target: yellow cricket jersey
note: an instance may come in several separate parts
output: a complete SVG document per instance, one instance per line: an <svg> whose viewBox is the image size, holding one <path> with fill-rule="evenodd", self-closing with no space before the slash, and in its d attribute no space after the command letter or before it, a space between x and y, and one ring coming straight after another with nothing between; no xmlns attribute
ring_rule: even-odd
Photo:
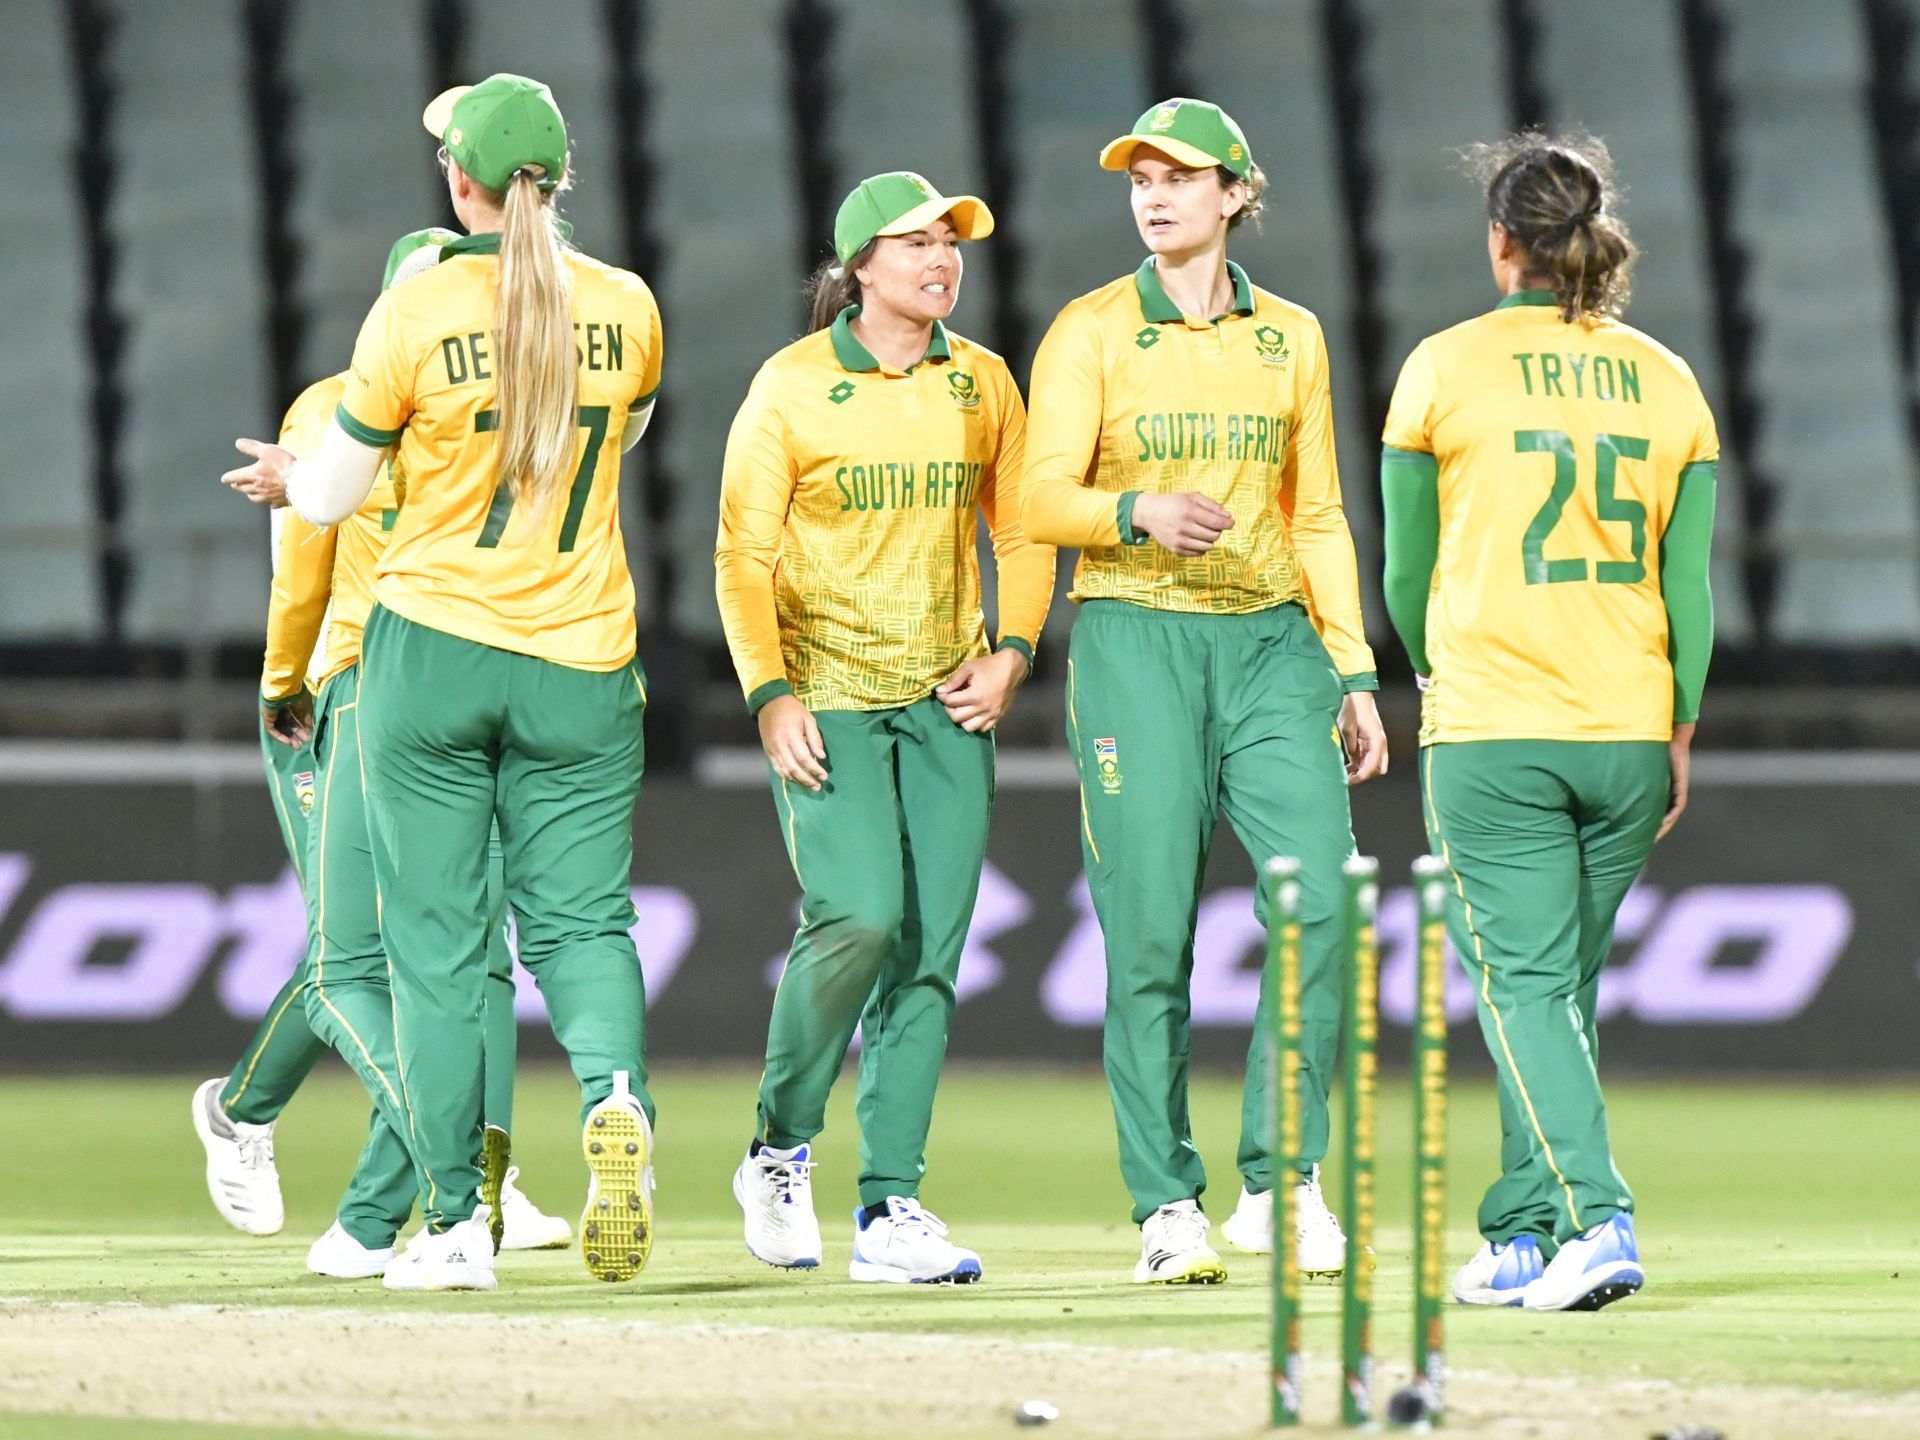
<svg viewBox="0 0 1920 1440"><path fill-rule="evenodd" d="M1383 436L1390 450L1435 457L1441 534L1425 631L1433 681L1425 699L1421 743L1493 739L1668 740L1673 723L1673 674L1668 655L1668 621L1659 584L1661 545L1686 465L1717 460L1720 444L1709 407L1684 360L1618 319L1563 322L1548 291L1509 295L1495 310L1427 338L1408 357L1395 390Z"/></svg>
<svg viewBox="0 0 1920 1440"><path fill-rule="evenodd" d="M404 487L396 481L391 464L383 463L372 491L357 513L335 527L315 526L290 509L275 510L273 572L261 696L274 701L294 696L305 683L315 688L359 659L361 636L373 602L374 569L404 500ZM312 384L297 398L282 421L279 444L301 457L313 455L345 389L345 372Z"/></svg>
<svg viewBox="0 0 1920 1440"><path fill-rule="evenodd" d="M1229 262L1235 297L1229 312L1212 320L1182 314L1165 292L1150 257L1137 272L1069 303L1050 328L1034 361L1024 522L1034 540L1081 547L1073 599L1115 598L1158 610L1244 614L1295 601L1305 603L1347 688L1372 687L1375 664L1363 633L1357 569L1336 467L1327 354L1321 328L1311 312L1251 285L1243 269ZM1226 508L1237 522L1205 556L1181 557L1131 531L1130 517L1136 493L1202 492Z"/></svg>
<svg viewBox="0 0 1920 1440"><path fill-rule="evenodd" d="M901 706L924 698L960 664L987 651L976 542L980 517L991 531L999 582L1001 643L1031 656L1052 595L1054 550L1026 540L1017 518L1026 418L1018 390L1002 358L937 324L925 359L904 372L886 369L853 334L853 306L833 323L776 353L759 371L732 425L725 454L716 565L719 604L729 646L751 709L790 691L811 709L864 710Z"/></svg>
<svg viewBox="0 0 1920 1440"><path fill-rule="evenodd" d="M397 463L408 484L407 500L377 569L377 602L411 621L480 643L588 670L616 670L635 655L634 593L621 533L617 492L627 414L648 402L658 387L662 358L661 321L654 297L639 277L570 250L578 363L580 450L572 484L540 513L528 513L494 471L494 311L499 272L497 232L454 241L438 265L379 298L362 326L337 417L350 436L369 446L398 445Z"/></svg>

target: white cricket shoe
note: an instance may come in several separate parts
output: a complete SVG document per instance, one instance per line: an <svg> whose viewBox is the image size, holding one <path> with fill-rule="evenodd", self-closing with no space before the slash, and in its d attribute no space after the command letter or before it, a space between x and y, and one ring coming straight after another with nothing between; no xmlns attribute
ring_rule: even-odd
<svg viewBox="0 0 1920 1440"><path fill-rule="evenodd" d="M1538 1279L1526 1287L1523 1299L1524 1308L1531 1311L1595 1310L1637 1292L1645 1283L1631 1216L1620 1212L1563 1244Z"/></svg>
<svg viewBox="0 0 1920 1440"><path fill-rule="evenodd" d="M583 1151L591 1174L587 1203L580 1225L582 1257L589 1272L597 1279L615 1283L633 1279L650 1259L654 1233L653 1209L652 1130L639 1100L631 1094L628 1071L614 1071L612 1092L589 1111L582 1132Z"/></svg>
<svg viewBox="0 0 1920 1440"><path fill-rule="evenodd" d="M423 1229L414 1236L404 1252L390 1262L384 1272L384 1287L390 1290L427 1291L456 1290L493 1290L497 1288L492 1241L485 1218L471 1216L437 1235Z"/></svg>
<svg viewBox="0 0 1920 1440"><path fill-rule="evenodd" d="M1297 1255L1297 1267L1303 1275L1338 1276L1346 1269L1347 1239L1325 1201L1319 1181L1319 1167L1315 1166L1295 1187Z"/></svg>
<svg viewBox="0 0 1920 1440"><path fill-rule="evenodd" d="M345 1279L364 1279L382 1275L395 1258L396 1248L391 1245L378 1249L371 1249L361 1244L336 1221L310 1246L306 1260L308 1270L319 1275Z"/></svg>
<svg viewBox="0 0 1920 1440"><path fill-rule="evenodd" d="M1270 1190L1258 1193L1249 1192L1243 1185L1235 1210L1221 1226L1223 1236L1238 1249L1255 1254L1270 1254L1273 1247L1274 1192Z"/></svg>
<svg viewBox="0 0 1920 1440"><path fill-rule="evenodd" d="M517 1187L519 1166L507 1168L501 1191L501 1210L504 1223L504 1237L499 1248L503 1251L560 1248L570 1244L573 1229L565 1218L544 1213Z"/></svg>
<svg viewBox="0 0 1920 1440"><path fill-rule="evenodd" d="M886 1199L887 1214L869 1220L864 1209L855 1210L854 1252L848 1273L853 1280L873 1283L968 1284L981 1280L982 1268L978 1254L947 1241L948 1227L914 1199L896 1196Z"/></svg>
<svg viewBox="0 0 1920 1440"><path fill-rule="evenodd" d="M1206 1236L1210 1223L1194 1199L1188 1199L1161 1206L1142 1223L1143 1251L1132 1275L1136 1284L1206 1284L1223 1282L1228 1276L1220 1256L1207 1244Z"/></svg>
<svg viewBox="0 0 1920 1440"><path fill-rule="evenodd" d="M1472 1258L1456 1272L1452 1288L1456 1299L1461 1304L1497 1307L1521 1306L1525 1289L1542 1275L1544 1265L1537 1237L1523 1233L1504 1243L1486 1242Z"/></svg>
<svg viewBox="0 0 1920 1440"><path fill-rule="evenodd" d="M192 1102L192 1121L205 1151L207 1189L217 1211L232 1227L251 1235L266 1236L278 1233L284 1225L284 1206L273 1152L273 1124L257 1125L234 1121L226 1115L219 1098L226 1081L224 1076L208 1080L195 1090Z"/></svg>
<svg viewBox="0 0 1920 1440"><path fill-rule="evenodd" d="M812 1202L810 1173L812 1165L809 1145L804 1144L787 1151L765 1146L744 1157L732 1180L733 1193L743 1212L746 1247L754 1257L775 1268L814 1269L820 1265L823 1240Z"/></svg>

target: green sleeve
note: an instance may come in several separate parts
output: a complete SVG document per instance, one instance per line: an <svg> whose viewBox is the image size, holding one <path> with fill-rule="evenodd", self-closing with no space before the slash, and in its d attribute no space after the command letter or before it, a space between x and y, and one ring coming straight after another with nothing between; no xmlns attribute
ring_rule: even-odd
<svg viewBox="0 0 1920 1440"><path fill-rule="evenodd" d="M1709 565L1717 483L1717 462L1705 461L1688 464L1681 472L1674 509L1662 540L1661 587L1669 624L1669 655L1673 671L1675 723L1697 722L1712 649L1714 624Z"/></svg>
<svg viewBox="0 0 1920 1440"><path fill-rule="evenodd" d="M1438 554L1440 522L1437 485L1438 465L1433 454L1383 446L1381 472L1385 522L1384 535L1385 562L1384 595L1391 622L1417 673L1430 674L1426 645L1426 617Z"/></svg>

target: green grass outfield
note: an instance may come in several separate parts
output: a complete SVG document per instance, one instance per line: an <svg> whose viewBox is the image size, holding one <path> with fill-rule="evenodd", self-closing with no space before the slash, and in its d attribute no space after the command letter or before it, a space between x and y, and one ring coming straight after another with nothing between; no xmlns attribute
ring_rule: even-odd
<svg viewBox="0 0 1920 1440"><path fill-rule="evenodd" d="M985 1284L935 1292L854 1285L845 1280L856 1157L849 1082L837 1094L814 1183L827 1241L826 1265L812 1277L770 1271L745 1255L727 1182L751 1127L755 1076L747 1070L676 1067L658 1078L659 1240L647 1273L618 1290L589 1280L572 1251L502 1256L495 1295L388 1296L377 1285L326 1281L303 1271L304 1245L325 1226L364 1132L365 1103L354 1081L337 1066L315 1076L287 1112L277 1138L289 1220L281 1236L255 1241L226 1229L208 1204L187 1106L195 1078L0 1079L0 1298L0 1331L81 1305L204 1306L479 1314L874 1333L1256 1356L1266 1346L1266 1262L1226 1248L1233 1279L1224 1287L1145 1291L1127 1283L1138 1243L1118 1176L1105 1089L1097 1073L956 1069L944 1083L924 1198L986 1262ZM1801 1086L1617 1081L1609 1088L1616 1150L1637 1193L1648 1291L1598 1314L1546 1316L1449 1308L1449 1361L1473 1376L1642 1385L1669 1382L1668 1401L1711 1395L1716 1413L1691 1417L1740 1434L1742 1388L1834 1389L1885 1400L1920 1423L1920 1085ZM1404 1086L1382 1089L1376 1340L1381 1398L1408 1377L1408 1103ZM183 1412L112 1397L112 1368L88 1378L94 1401L64 1398L57 1384L13 1385L0 1365L0 1435L50 1440L284 1433L278 1428L133 1423L52 1413L79 1410L171 1420ZM573 1215L583 1183L573 1086L565 1073L541 1068L523 1074L514 1138L524 1189L546 1208ZM1491 1087L1471 1082L1454 1089L1450 1264L1471 1252L1474 1208L1495 1158L1497 1124ZM1212 1167L1216 1221L1232 1207L1238 1096L1233 1080L1209 1076L1195 1083L1196 1137ZM1309 1287L1307 1345L1324 1361L1333 1349L1337 1286ZM299 1422L306 1437L360 1430L322 1407ZM1255 1432L1266 1402L1256 1384L1244 1399L1246 1434Z"/></svg>

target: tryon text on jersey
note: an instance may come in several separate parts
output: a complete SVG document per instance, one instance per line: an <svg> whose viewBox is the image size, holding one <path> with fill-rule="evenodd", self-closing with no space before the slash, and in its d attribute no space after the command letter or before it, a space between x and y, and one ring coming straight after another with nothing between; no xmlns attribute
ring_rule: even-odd
<svg viewBox="0 0 1920 1440"><path fill-rule="evenodd" d="M1637 361L1569 352L1514 352L1511 358L1518 363L1526 394L1565 398L1642 403Z"/></svg>
<svg viewBox="0 0 1920 1440"><path fill-rule="evenodd" d="M445 336L440 343L447 385L455 385L492 379L492 348L494 337L490 330ZM578 363L587 370L618 372L624 368L624 332L621 323L575 322Z"/></svg>

